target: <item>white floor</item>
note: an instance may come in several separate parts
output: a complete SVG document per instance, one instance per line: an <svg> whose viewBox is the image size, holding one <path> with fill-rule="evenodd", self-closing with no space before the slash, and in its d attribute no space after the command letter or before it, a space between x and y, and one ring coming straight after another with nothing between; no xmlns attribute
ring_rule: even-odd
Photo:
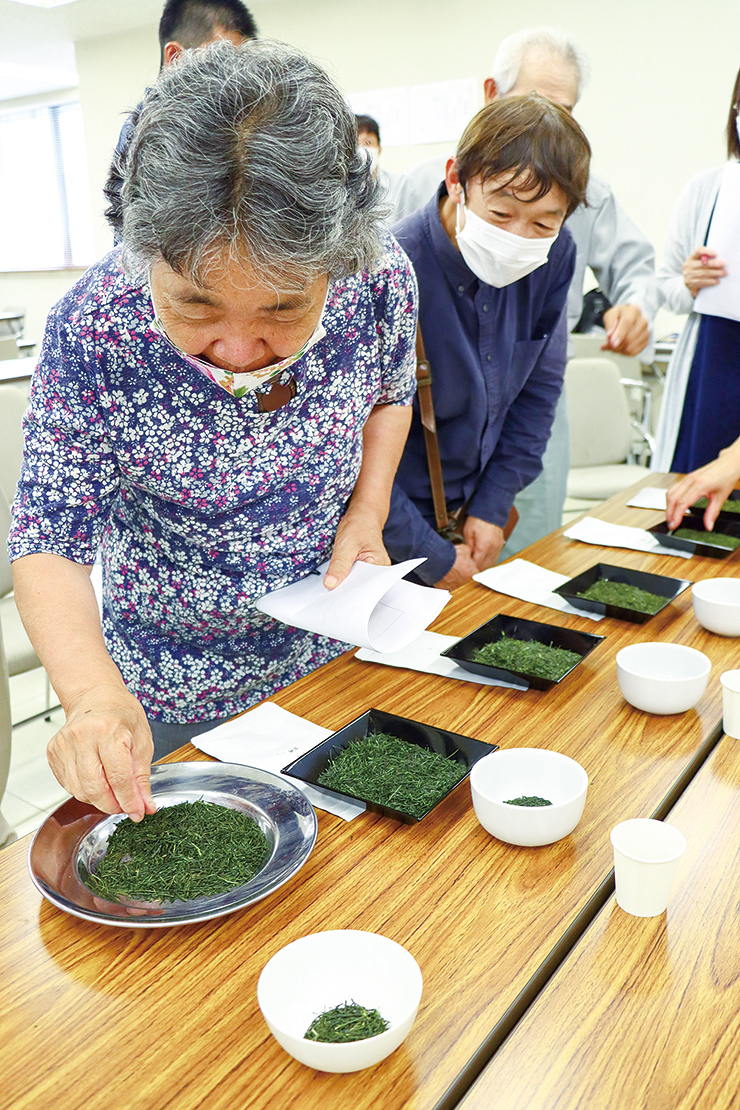
<svg viewBox="0 0 740 1110"><path fill-rule="evenodd" d="M46 759L46 747L50 738L62 725L64 718L60 707L52 713L49 723L42 717L13 728L10 771L6 791L2 800L3 816L15 829L19 837L36 830L49 814L69 797L53 776ZM11 707L14 724L47 707L45 673L40 669L10 678ZM52 693L52 705L57 700Z"/></svg>

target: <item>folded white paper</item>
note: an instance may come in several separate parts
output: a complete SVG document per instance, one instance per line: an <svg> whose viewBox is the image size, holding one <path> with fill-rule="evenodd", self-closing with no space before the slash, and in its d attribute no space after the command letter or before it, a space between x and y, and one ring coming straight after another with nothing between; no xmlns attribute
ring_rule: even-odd
<svg viewBox="0 0 740 1110"><path fill-rule="evenodd" d="M354 564L347 578L335 590L327 590L323 585L323 577L328 567L328 562L319 567L319 571L291 585L267 594L256 603L256 607L266 614L287 624L381 652L394 652L414 640L439 614L450 598L450 592L403 581L405 575L426 560L419 558L388 566L378 566L359 561Z"/></svg>
<svg viewBox="0 0 740 1110"><path fill-rule="evenodd" d="M242 715L197 736L190 741L200 750L221 761L255 767L279 775L292 785L302 790L311 804L346 820L350 820L365 810L365 803L342 800L317 787L303 783L293 777L280 775L281 768L301 756L331 735L333 730L327 730L270 702L265 702Z"/></svg>
<svg viewBox="0 0 740 1110"><path fill-rule="evenodd" d="M667 505L666 499L667 491L664 489L652 487L645 487L636 494L626 503L628 507L632 507L656 510L661 511L666 511Z"/></svg>
<svg viewBox="0 0 740 1110"><path fill-rule="evenodd" d="M700 289L694 300L693 311L740 321L740 226L737 215L740 204L740 165L733 159L724 168L707 238L707 246L716 250L718 258L725 263L727 272L717 285Z"/></svg>
<svg viewBox="0 0 740 1110"><path fill-rule="evenodd" d="M559 574L523 559L515 559L474 575L474 580L497 592L529 602L588 619L601 620L602 616L576 608L559 595L553 592L555 588L562 585L569 580L567 576Z"/></svg>
<svg viewBox="0 0 740 1110"><path fill-rule="evenodd" d="M430 632L423 632L418 638L404 648L394 653L381 653L366 649L362 649L356 653L355 658L361 660L440 676L480 684L519 689L528 689L527 682L510 682L477 675L467 671L450 658L443 658L440 653L457 642L460 637L448 636Z"/></svg>
<svg viewBox="0 0 740 1110"><path fill-rule="evenodd" d="M642 529L618 525L587 516L576 522L562 534L567 538L602 546L611 546L665 555L687 558L691 557L691 553L663 546L653 535Z"/></svg>

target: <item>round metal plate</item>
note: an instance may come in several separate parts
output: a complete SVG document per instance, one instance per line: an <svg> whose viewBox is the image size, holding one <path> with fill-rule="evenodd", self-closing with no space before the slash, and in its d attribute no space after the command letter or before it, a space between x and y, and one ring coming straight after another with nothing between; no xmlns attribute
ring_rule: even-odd
<svg viewBox="0 0 740 1110"><path fill-rule="evenodd" d="M91 805L71 798L52 814L37 832L29 850L28 866L33 883L45 898L61 909L85 920L124 927L163 927L194 923L233 912L264 898L288 881L304 865L316 841L317 815L303 793L278 776L256 768L220 763L193 762L153 766L151 777L152 792L158 807L201 799L244 811L259 824L270 848L270 859L258 874L246 884L221 895L167 903L108 902L95 896L81 880L80 865L89 869L105 854L109 835L124 815L106 815Z"/></svg>

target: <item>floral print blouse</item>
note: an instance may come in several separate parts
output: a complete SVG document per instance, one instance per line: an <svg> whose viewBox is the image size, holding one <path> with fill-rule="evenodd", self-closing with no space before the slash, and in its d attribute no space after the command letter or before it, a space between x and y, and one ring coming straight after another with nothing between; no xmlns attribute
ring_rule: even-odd
<svg viewBox="0 0 740 1110"><path fill-rule="evenodd" d="M390 236L378 268L332 283L322 319L327 335L291 368L297 383L297 396L275 412L258 413L255 393L236 399L179 356L153 328L153 307L147 291L128 284L117 248L90 269L50 313L24 425L25 449L9 544L10 560L32 553L49 552L89 566L101 551L104 577L103 626L106 644L127 685L151 718L178 724L227 717L241 711L339 654L346 645L283 625L252 607L258 597L307 575L330 555L335 532L361 467L363 426L374 404L411 404L415 385L416 285L410 263Z"/></svg>

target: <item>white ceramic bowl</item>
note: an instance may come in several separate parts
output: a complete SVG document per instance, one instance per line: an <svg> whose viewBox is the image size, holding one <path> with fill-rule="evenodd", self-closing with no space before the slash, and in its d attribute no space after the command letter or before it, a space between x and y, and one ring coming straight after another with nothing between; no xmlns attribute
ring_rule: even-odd
<svg viewBox="0 0 740 1110"><path fill-rule="evenodd" d="M356 930L332 930L308 935L284 947L267 962L258 981L258 1003L272 1035L290 1055L307 1066L327 1072L351 1072L374 1065L392 1053L402 1042L411 1028L419 1006L422 992L422 975L416 960L401 945L379 934ZM316 1016L346 1002L355 1002L369 1009L375 1009L391 1024L385 1032L360 1041L336 1044L306 1040L304 1034Z"/></svg>
<svg viewBox="0 0 740 1110"><path fill-rule="evenodd" d="M481 825L496 838L511 844L523 846L538 846L553 843L568 835L577 825L584 808L588 784L588 775L581 765L569 757L551 750L532 748L516 748L495 752L477 762L471 770L470 781L474 810ZM551 806L527 807L507 804L507 800L523 796L540 796L553 802Z"/></svg>
<svg viewBox="0 0 740 1110"><path fill-rule="evenodd" d="M733 637L740 636L740 579L719 577L705 580L695 583L692 588L692 596L694 613L699 623L710 632Z"/></svg>
<svg viewBox="0 0 740 1110"><path fill-rule="evenodd" d="M625 700L638 709L657 714L671 714L684 712L695 706L705 691L711 668L711 661L704 653L684 645L662 642L649 642L630 645L617 652L616 661L619 688Z"/></svg>

